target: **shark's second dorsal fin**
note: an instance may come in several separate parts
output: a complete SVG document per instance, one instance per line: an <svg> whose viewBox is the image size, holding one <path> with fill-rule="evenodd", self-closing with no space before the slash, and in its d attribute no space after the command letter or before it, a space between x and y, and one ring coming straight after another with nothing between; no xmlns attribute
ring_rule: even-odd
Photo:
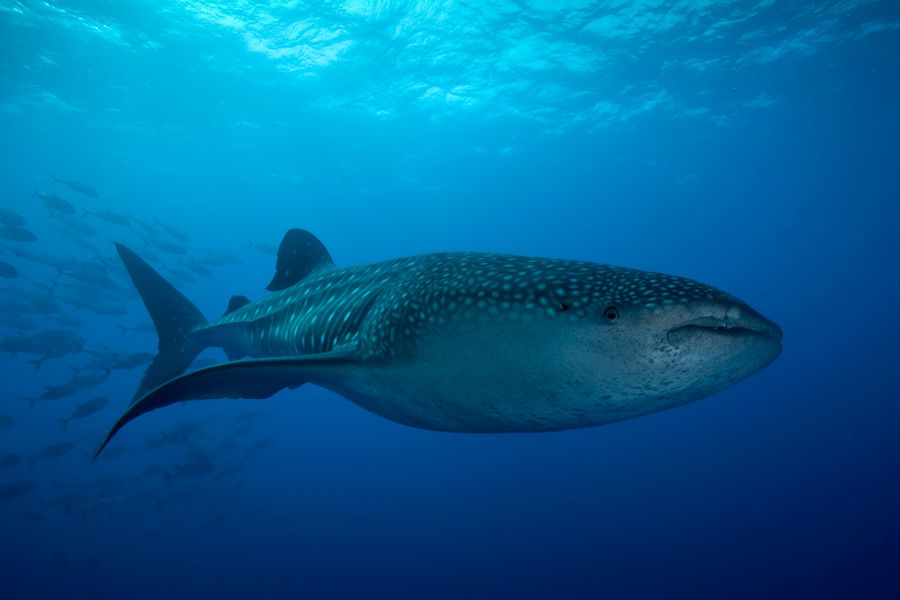
<svg viewBox="0 0 900 600"><path fill-rule="evenodd" d="M275 275L266 288L269 291L280 291L298 282L312 273L325 269L333 268L334 264L332 258L322 242L308 231L301 229L290 229L285 235L278 249Z"/></svg>
<svg viewBox="0 0 900 600"><path fill-rule="evenodd" d="M235 295L230 298L226 309L223 315L227 315L250 303L250 301L247 297L240 295Z"/></svg>
<svg viewBox="0 0 900 600"><path fill-rule="evenodd" d="M229 300L228 305L222 316L222 318L245 306L250 304L250 300L246 297L242 295L233 295ZM247 355L240 345L232 346L226 345L223 349L229 360L237 360Z"/></svg>

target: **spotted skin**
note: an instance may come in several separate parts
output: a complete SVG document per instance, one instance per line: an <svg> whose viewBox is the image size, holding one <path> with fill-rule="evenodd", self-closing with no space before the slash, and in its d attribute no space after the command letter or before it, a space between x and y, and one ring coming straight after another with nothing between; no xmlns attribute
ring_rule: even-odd
<svg viewBox="0 0 900 600"><path fill-rule="evenodd" d="M420 428L458 432L537 432L594 426L659 411L705 397L744 378L773 361L781 353L781 329L739 299L704 284L680 277L584 262L477 253L437 253L342 269L334 268L324 247L315 240L320 259L297 255L304 276L301 280L288 252L271 287L289 286L252 303L231 302L229 313L209 324L189 301L128 248L117 249L161 336L159 352L144 375L135 400L109 431L95 458L124 425L145 413L185 400L223 398L267 398L280 390L310 383L320 385L389 420ZM221 346L232 361L184 373L193 357L208 346ZM289 253L315 237L294 229L286 236Z"/></svg>
<svg viewBox="0 0 900 600"><path fill-rule="evenodd" d="M371 411L401 423L431 429L474 432L541 431L590 426L646 414L703 397L749 375L775 358L780 350L780 329L741 301L710 286L679 277L593 263L481 253L438 253L319 272L284 290L247 305L196 331L197 338L250 358L320 356L339 350L352 352L352 361L297 366L297 379L330 388Z"/></svg>
<svg viewBox="0 0 900 600"><path fill-rule="evenodd" d="M236 337L221 343L236 346L247 356L290 356L324 353L342 345L359 342L362 359L397 356L411 350L417 337L453 324L507 319L513 322L527 322L538 319L578 321L595 317L598 309L609 306L650 308L699 300L735 300L730 296L699 282L673 276L592 263L481 253L438 253L322 272L282 291L245 306L197 330L199 335L224 332Z"/></svg>

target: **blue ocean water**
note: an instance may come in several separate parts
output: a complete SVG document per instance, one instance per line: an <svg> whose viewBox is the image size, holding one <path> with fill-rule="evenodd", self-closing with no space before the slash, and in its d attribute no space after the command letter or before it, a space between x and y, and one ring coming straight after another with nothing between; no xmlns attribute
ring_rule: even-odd
<svg viewBox="0 0 900 600"><path fill-rule="evenodd" d="M900 598L900 386L897 382L900 285L900 4L889 1L410 1L13 1L0 3L0 200L37 239L6 231L0 259L19 273L0 282L0 341L7 352L0 361L0 596L19 598ZM275 268L272 250L289 227L305 227L323 240L340 266L440 250L491 251L609 263L697 278L741 297L783 326L785 351L774 364L724 392L677 409L597 428L544 434L466 435L417 430L387 421L313 385L267 399L189 402L145 416L124 431L93 465L88 457L129 402L156 341L146 313L116 258L112 242L123 242L145 257L212 318L234 293L260 298ZM61 424L78 407L99 396L99 412ZM104 373L111 360L141 364Z"/></svg>

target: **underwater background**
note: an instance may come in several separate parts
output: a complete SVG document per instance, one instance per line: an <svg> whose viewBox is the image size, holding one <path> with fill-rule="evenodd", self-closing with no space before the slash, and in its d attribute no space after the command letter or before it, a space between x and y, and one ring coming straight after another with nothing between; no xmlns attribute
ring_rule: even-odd
<svg viewBox="0 0 900 600"><path fill-rule="evenodd" d="M659 0L207 2L188 0L5 1L0 4L0 584L2 598L900 598L900 309L900 2L860 0L834 2ZM416 430L381 419L322 389L309 386L268 399L184 403L153 414L126 428L94 465L89 457L131 397L157 342L148 318L114 252L114 240L137 250L212 318L222 313L231 294L261 297L274 269L274 248L288 227L305 227L322 239L340 266L440 250L492 251L609 263L696 278L739 296L784 328L784 352L774 364L730 389L677 409L597 428L546 434L466 435ZM199 361L225 358L210 349Z"/></svg>

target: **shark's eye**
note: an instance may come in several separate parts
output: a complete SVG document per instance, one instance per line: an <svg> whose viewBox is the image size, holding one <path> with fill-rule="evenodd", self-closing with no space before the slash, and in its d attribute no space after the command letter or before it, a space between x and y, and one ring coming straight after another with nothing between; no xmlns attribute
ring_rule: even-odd
<svg viewBox="0 0 900 600"><path fill-rule="evenodd" d="M619 317L619 309L614 306L609 306L604 310L603 314L605 318L609 321L616 321Z"/></svg>

